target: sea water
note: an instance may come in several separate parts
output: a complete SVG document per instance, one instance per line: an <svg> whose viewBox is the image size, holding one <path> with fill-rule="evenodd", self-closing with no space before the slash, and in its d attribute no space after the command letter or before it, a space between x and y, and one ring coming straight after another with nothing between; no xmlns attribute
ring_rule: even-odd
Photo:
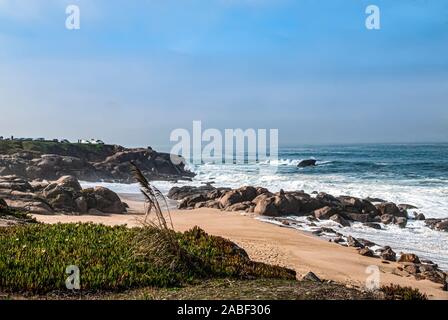
<svg viewBox="0 0 448 320"><path fill-rule="evenodd" d="M167 182L155 182L154 184L165 193L174 185L200 185L207 182L214 182L214 186L235 188L246 185L261 186L275 192L282 189L286 191L303 190L309 194L315 191L329 193L336 196L345 195L379 198L399 204L409 204L419 207L415 211L423 214L428 218L448 218L448 144L366 144L358 145L304 146L283 148L279 149L279 159L248 164L215 164L205 163L189 168L197 174L192 182L182 182L175 184ZM448 233L431 230L421 221L410 220L404 230L394 225L384 226L384 230L376 230L356 223L349 227L341 228L329 220L321 223L329 225L342 233L371 240L382 246L389 245L397 252L413 252L424 258L429 259L439 264L441 268L448 270ZM103 183L103 185L121 193L139 193L138 184L125 185ZM304 159L317 159L317 167L297 168L298 163ZM84 186L92 186L84 182Z"/></svg>

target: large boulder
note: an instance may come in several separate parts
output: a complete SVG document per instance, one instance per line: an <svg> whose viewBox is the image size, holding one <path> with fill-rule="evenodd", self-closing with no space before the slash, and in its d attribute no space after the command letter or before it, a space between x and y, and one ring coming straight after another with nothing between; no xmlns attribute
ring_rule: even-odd
<svg viewBox="0 0 448 320"><path fill-rule="evenodd" d="M386 246L382 252L381 251L380 256L383 260L387 261L391 261L394 262L396 261L396 253L390 247Z"/></svg>
<svg viewBox="0 0 448 320"><path fill-rule="evenodd" d="M109 189L102 187L91 188L82 190L82 196L86 199L89 209L95 209L105 213L115 213L120 214L126 212L126 207L121 201L117 194Z"/></svg>
<svg viewBox="0 0 448 320"><path fill-rule="evenodd" d="M332 216L338 214L339 212L336 208L332 208L332 207L327 206L322 208L321 208L314 211L314 214L315 218L322 220L327 220Z"/></svg>
<svg viewBox="0 0 448 320"><path fill-rule="evenodd" d="M411 263L420 264L420 260L418 256L414 254L407 253L403 253L400 257L398 261L398 262L403 263Z"/></svg>
<svg viewBox="0 0 448 320"><path fill-rule="evenodd" d="M1 176L0 179L0 190L18 191L25 192L33 191L33 188L29 182L15 175L11 175L7 176Z"/></svg>
<svg viewBox="0 0 448 320"><path fill-rule="evenodd" d="M305 159L307 160L303 160L299 162L298 167L301 168L305 167L316 166L316 164L317 160L311 159Z"/></svg>
<svg viewBox="0 0 448 320"><path fill-rule="evenodd" d="M402 217L407 218L407 212L404 210L400 210L400 208L395 204L391 202L384 202L386 203L381 203L376 205L376 207L381 215L391 215L395 217Z"/></svg>
<svg viewBox="0 0 448 320"><path fill-rule="evenodd" d="M82 190L82 188L80 184L77 179L73 176L62 176L62 177L58 179L55 183L59 186L63 188L64 188L78 192Z"/></svg>
<svg viewBox="0 0 448 320"><path fill-rule="evenodd" d="M189 196L201 194L201 195L205 195L209 193L217 191L217 189L209 184L208 184L203 186L197 187L192 186L172 187L169 191L167 195L168 198L174 200L181 200Z"/></svg>
<svg viewBox="0 0 448 320"><path fill-rule="evenodd" d="M350 222L349 222L340 215L338 214L336 214L332 216L331 215L330 220L331 220L343 226L344 227L348 227L350 226Z"/></svg>
<svg viewBox="0 0 448 320"><path fill-rule="evenodd" d="M279 215L279 211L275 205L275 197L269 197L267 196L258 200L254 209L254 213L265 216L277 216Z"/></svg>

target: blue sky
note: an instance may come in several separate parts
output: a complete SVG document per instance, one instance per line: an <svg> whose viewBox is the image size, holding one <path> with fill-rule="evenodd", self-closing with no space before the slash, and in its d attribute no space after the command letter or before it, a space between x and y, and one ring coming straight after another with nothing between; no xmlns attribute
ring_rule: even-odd
<svg viewBox="0 0 448 320"><path fill-rule="evenodd" d="M191 128L193 120L202 120L204 128L278 128L281 145L327 143L448 141L448 2L443 0L295 0L163 0L142 1L86 0L0 0L0 135L63 137L71 139L97 137L109 142L127 145L169 145L170 131L177 128ZM65 6L76 3L81 9L81 30L70 31L65 28ZM381 8L381 30L367 30L365 9L371 3Z"/></svg>

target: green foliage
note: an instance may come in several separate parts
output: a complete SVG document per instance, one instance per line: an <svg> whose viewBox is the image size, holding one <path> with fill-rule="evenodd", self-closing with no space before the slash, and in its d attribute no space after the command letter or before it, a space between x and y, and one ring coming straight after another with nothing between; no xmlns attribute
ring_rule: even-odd
<svg viewBox="0 0 448 320"><path fill-rule="evenodd" d="M402 287L398 285L391 284L388 286L382 286L380 290L384 293L386 301L387 300L427 300L427 298L426 294L421 293L418 289L416 289L409 287Z"/></svg>
<svg viewBox="0 0 448 320"><path fill-rule="evenodd" d="M281 267L269 265L263 263L250 260L246 252L234 243L221 237L210 236L197 226L192 229L182 234L178 234L179 243L183 249L191 255L199 258L202 266L208 273L225 277L249 278L268 278L295 279L296 275L295 271Z"/></svg>
<svg viewBox="0 0 448 320"><path fill-rule="evenodd" d="M179 241L183 254L164 250L162 246L156 246L157 251L149 250L147 246L142 246L143 237L149 242L159 239L151 235L159 233L158 229L149 227L129 229L124 226L112 227L94 224L63 224L51 225L38 224L32 225L0 228L0 289L6 291L43 293L56 290L65 290L66 266L75 265L80 268L82 290L119 290L149 286L165 287L181 285L195 279L207 277L252 277L293 278L293 272L279 267L274 267L253 262L231 249L231 242L220 238L208 236L199 228L183 234L174 234Z"/></svg>
<svg viewBox="0 0 448 320"><path fill-rule="evenodd" d="M0 140L0 154L11 154L24 151L40 154L56 154L66 156L75 156L84 158L91 161L97 161L113 154L114 146L109 145L97 144L62 143L51 141L34 141Z"/></svg>

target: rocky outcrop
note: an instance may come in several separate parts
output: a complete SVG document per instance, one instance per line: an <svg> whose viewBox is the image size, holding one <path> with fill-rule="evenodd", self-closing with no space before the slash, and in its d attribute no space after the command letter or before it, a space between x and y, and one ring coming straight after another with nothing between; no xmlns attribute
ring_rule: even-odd
<svg viewBox="0 0 448 320"><path fill-rule="evenodd" d="M238 189L216 188L211 185L196 187L186 186L172 188L168 194L168 198L179 201L178 209L190 209L207 207L229 211L243 211L269 217L278 217L290 215L301 216L313 216L320 220L331 220L343 226L349 226L352 221L363 223L374 228L381 229L381 222L385 224L395 223L401 227L405 227L407 223L407 213L400 209L394 203L386 202L375 205L368 200L350 196L343 196L335 197L326 193L308 194L302 191L281 191L273 193L266 189L247 186Z"/></svg>
<svg viewBox="0 0 448 320"><path fill-rule="evenodd" d="M30 183L23 179L16 176L8 176L4 177L0 177L0 196L12 209L39 214L53 214L57 212L74 213L87 213L91 210L97 210L97 212L112 213L125 213L126 209L124 203L122 203L117 194L107 188L97 187L90 189L82 189L77 179L72 176L64 176L53 182L46 182Z"/></svg>
<svg viewBox="0 0 448 320"><path fill-rule="evenodd" d="M37 151L18 151L14 148L15 153L6 153L0 154L0 176L14 175L28 181L37 180L56 180L62 176L69 175L73 176L80 180L96 182L101 181L128 183L134 182L129 164L132 160L142 171L149 180L173 180L190 179L195 175L186 169L182 157L165 153L160 153L150 148L143 148L129 149L119 146L94 146L73 144L47 145L43 142L39 145L36 141Z"/></svg>
<svg viewBox="0 0 448 320"><path fill-rule="evenodd" d="M399 264L396 273L402 275L409 275L413 276L418 280L427 280L444 285L447 280L447 274L438 268L437 264L427 260L422 260L414 254L402 254L399 260L398 259Z"/></svg>
<svg viewBox="0 0 448 320"><path fill-rule="evenodd" d="M446 219L426 219L425 221L426 225L435 230L439 231L443 231L448 232L448 218Z"/></svg>
<svg viewBox="0 0 448 320"><path fill-rule="evenodd" d="M301 168L305 167L316 166L316 164L317 160L311 159L306 159L308 160L303 160L299 162L298 167Z"/></svg>

